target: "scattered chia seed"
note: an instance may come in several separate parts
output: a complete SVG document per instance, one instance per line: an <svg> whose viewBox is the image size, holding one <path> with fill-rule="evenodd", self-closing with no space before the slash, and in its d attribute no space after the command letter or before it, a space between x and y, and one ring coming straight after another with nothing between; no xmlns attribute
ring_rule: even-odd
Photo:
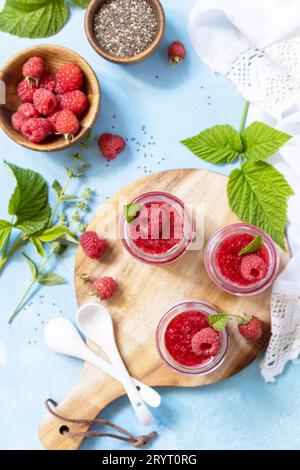
<svg viewBox="0 0 300 470"><path fill-rule="evenodd" d="M107 0L99 9L94 18L94 34L101 47L114 57L130 57L138 54L144 51L152 43L156 33L158 24L154 10L146 0Z"/></svg>

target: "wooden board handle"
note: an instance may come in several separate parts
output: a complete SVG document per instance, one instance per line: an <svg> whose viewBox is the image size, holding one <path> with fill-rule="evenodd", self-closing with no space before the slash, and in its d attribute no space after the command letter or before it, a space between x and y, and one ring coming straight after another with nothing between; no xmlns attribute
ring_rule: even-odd
<svg viewBox="0 0 300 470"><path fill-rule="evenodd" d="M100 412L110 403L124 394L124 390L120 384L112 380L110 393L103 393L103 387L102 383L98 385L100 393L96 393L97 400L94 394L91 398L89 391L94 388L97 384L92 386L90 382L87 388L86 383L83 387L79 385L73 391L70 396L55 408L55 412L65 417L75 419L86 419L91 420L95 419ZM70 437L66 431L75 432L86 432L89 428L90 424L82 424L66 422L50 414L48 414L41 423L39 431L40 440L46 449L51 450L75 450L79 448L84 438L85 437ZM103 432L108 432L106 428Z"/></svg>

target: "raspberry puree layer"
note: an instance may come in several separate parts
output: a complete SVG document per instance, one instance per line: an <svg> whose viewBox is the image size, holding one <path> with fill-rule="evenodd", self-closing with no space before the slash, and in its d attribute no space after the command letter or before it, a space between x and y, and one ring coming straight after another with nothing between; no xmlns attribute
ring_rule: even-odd
<svg viewBox="0 0 300 470"><path fill-rule="evenodd" d="M192 347L192 339L196 333L203 329L208 327L207 316L206 314L198 311L186 311L175 316L169 323L165 332L165 346L168 352L175 362L184 366L198 366L208 362L211 358L198 356L194 353ZM221 337L220 333L217 334Z"/></svg>
<svg viewBox="0 0 300 470"><path fill-rule="evenodd" d="M215 261L218 269L223 277L235 285L244 286L255 285L262 279L252 280L246 279L242 274L241 267L242 259L246 256L251 256L249 255L239 255L239 252L255 239L254 235L247 233L235 233L222 240L217 248L215 256ZM254 254L265 262L266 271L265 269L265 277L268 271L270 262L267 248L263 244L260 249Z"/></svg>
<svg viewBox="0 0 300 470"><path fill-rule="evenodd" d="M133 242L139 249L145 253L157 255L160 255L167 252L180 243L183 237L183 218L176 209L166 202L160 201L154 201L152 202L148 202L142 206L140 215L134 222L130 224L130 235Z"/></svg>

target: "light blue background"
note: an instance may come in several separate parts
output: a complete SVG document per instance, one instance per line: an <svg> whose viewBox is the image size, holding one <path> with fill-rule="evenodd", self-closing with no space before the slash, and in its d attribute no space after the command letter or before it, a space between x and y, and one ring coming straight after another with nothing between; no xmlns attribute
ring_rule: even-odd
<svg viewBox="0 0 300 470"><path fill-rule="evenodd" d="M215 168L200 161L179 144L180 140L214 124L228 122L238 125L244 102L235 89L225 78L216 75L199 61L188 42L187 29L188 13L195 0L163 0L167 18L166 35L160 48L147 62L127 67L114 65L100 58L90 47L83 31L83 11L73 7L68 23L59 34L46 40L26 40L0 33L0 64L4 63L12 54L27 46L46 42L70 47L85 57L95 70L103 91L102 110L95 129L96 135L104 131L114 131L129 138L127 151L108 165L100 155L95 143L87 154L92 165L86 183L97 190L99 195L94 208L126 184L148 173L173 168ZM266 385L260 374L257 360L252 365L236 376L220 384L200 389L160 389L164 403L156 410L158 438L149 447L156 449L299 449L300 395L300 383L299 368L289 365L276 384ZM54 269L69 280L66 286L40 289L12 326L8 327L7 319L29 279L27 267L19 253L10 263L0 278L0 339L5 341L7 349L7 363L0 367L0 449L41 449L37 427L45 413L43 402L48 396L60 401L69 394L78 379L82 366L79 361L53 354L43 343L43 329L46 322L60 313L73 320L76 307L73 284L74 252L69 252ZM68 160L69 151L53 154L34 153L15 144L1 130L0 135L0 157L21 166L38 170L50 183L55 179L64 180L64 165ZM126 398L122 398L110 406L104 413L105 417L127 427L131 432L144 433L139 427ZM169 67L166 57L168 43L179 38L187 45L188 53L186 61L176 68ZM7 201L14 186L7 170L0 164L0 217L6 216ZM82 449L124 449L128 447L112 439L85 440ZM225 167L218 170L228 173L231 168ZM147 134L141 129L145 126Z"/></svg>

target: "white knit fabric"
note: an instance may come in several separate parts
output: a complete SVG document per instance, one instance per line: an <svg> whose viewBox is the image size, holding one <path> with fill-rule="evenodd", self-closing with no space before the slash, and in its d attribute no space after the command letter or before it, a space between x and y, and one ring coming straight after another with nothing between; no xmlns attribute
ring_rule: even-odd
<svg viewBox="0 0 300 470"><path fill-rule="evenodd" d="M270 160L286 177L295 191L295 196L290 198L288 216L288 239L294 256L283 273L278 278L274 284L271 303L272 335L265 358L261 362L261 371L265 380L273 382L276 376L282 372L287 361L296 359L300 353L300 181L300 137L296 136L300 134L300 6L298 0L252 0L248 2L239 0L198 0L190 14L189 29L191 41L199 57L214 70L225 75L235 84L242 95L252 103L247 123L257 120L261 120L295 136L282 150Z"/></svg>

